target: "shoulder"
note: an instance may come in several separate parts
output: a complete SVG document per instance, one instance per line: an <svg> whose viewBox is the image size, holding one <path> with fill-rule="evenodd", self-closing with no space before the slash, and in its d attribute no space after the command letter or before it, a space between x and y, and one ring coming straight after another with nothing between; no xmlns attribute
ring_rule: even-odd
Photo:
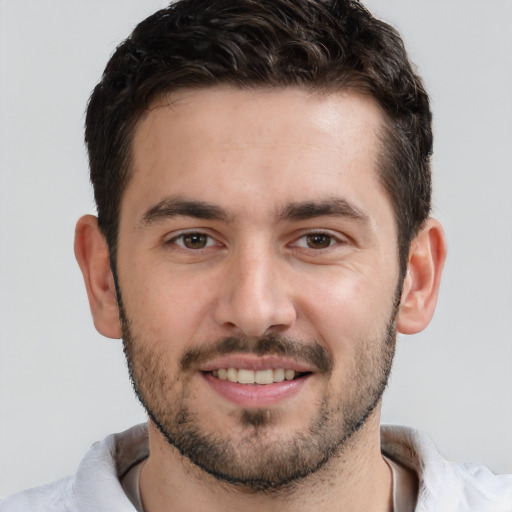
<svg viewBox="0 0 512 512"><path fill-rule="evenodd" d="M383 426L381 432L383 452L400 463L416 471L420 482L420 487L416 512L426 512L443 510L445 512L512 512L512 475L496 475L489 469L482 465L457 463L446 460L438 451L429 437L415 430L404 427L392 426Z"/></svg>
<svg viewBox="0 0 512 512"><path fill-rule="evenodd" d="M148 455L147 430L145 425L139 425L122 433L112 435L101 441L93 444L81 462L75 475L50 484L20 492L0 501L0 512L100 512L104 511L113 512L132 512L134 509L121 486L120 479L129 468Z"/></svg>
<svg viewBox="0 0 512 512"><path fill-rule="evenodd" d="M76 510L73 505L74 500L73 493L73 477L68 477L50 484L20 492L0 501L0 512L31 512L35 511L56 512L68 512Z"/></svg>

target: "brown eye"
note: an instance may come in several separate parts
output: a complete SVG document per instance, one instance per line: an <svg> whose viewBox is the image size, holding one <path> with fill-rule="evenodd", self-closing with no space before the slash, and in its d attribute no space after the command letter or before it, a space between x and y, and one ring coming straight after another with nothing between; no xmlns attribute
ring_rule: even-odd
<svg viewBox="0 0 512 512"><path fill-rule="evenodd" d="M328 235L321 233L314 233L306 236L306 242L308 247L312 249L322 249L326 248L330 246L332 242L332 237Z"/></svg>
<svg viewBox="0 0 512 512"><path fill-rule="evenodd" d="M200 233L190 233L182 235L183 246L189 249L201 249L206 247L208 243L209 238L207 235Z"/></svg>

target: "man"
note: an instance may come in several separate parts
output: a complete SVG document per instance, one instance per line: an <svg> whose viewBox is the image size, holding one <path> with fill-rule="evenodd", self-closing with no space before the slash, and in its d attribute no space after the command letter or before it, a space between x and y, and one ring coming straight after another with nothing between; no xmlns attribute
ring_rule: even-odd
<svg viewBox="0 0 512 512"><path fill-rule="evenodd" d="M438 510L512 510L512 478L496 477L483 468L451 465L441 458L426 438L408 428L379 428L381 399L391 368L397 332L421 332L433 314L446 251L442 227L430 215L431 116L426 92L408 61L398 34L355 2L285 1L181 1L143 21L113 55L87 109L86 136L99 219L85 215L77 224L75 250L85 281L96 328L107 337L122 338L133 384L149 416L147 429L141 425L92 447L74 477L3 501L0 510L215 510L244 509L382 511Z"/></svg>

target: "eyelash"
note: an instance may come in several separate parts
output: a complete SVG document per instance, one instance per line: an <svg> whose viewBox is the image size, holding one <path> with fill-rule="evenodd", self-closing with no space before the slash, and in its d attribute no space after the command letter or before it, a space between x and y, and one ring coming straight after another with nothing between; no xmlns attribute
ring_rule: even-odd
<svg viewBox="0 0 512 512"><path fill-rule="evenodd" d="M324 231L309 231L297 238L291 243L291 247L296 248L314 251L318 251L330 249L334 246L346 243L344 240L329 233ZM184 250L199 251L221 244L214 239L211 235L200 231L187 231L179 234L166 241L166 244L171 245L176 245ZM204 245L199 247L190 247L186 245L186 237L191 237L202 238L204 242ZM327 245L319 247L310 247L308 244L312 242L315 237L318 238L323 238ZM304 245L300 244L301 239L305 241ZM197 240L200 246L201 244L201 240Z"/></svg>
<svg viewBox="0 0 512 512"><path fill-rule="evenodd" d="M197 251L202 249L206 249L215 245L220 245L213 237L206 233L199 231L190 231L186 232L183 232L173 237L166 242L166 244L171 245L176 245L185 250ZM185 246L185 241L186 237L202 237L206 239L206 244L202 247L194 248ZM181 239L182 243L177 242Z"/></svg>
<svg viewBox="0 0 512 512"><path fill-rule="evenodd" d="M306 233L305 233L299 237L293 242L292 246L297 247L308 250L317 251L326 250L338 245L345 243L341 238L333 235L333 234L323 231L311 231ZM327 239L327 245L320 247L311 247L308 245L314 237ZM306 241L304 245L300 245L299 242L302 240Z"/></svg>

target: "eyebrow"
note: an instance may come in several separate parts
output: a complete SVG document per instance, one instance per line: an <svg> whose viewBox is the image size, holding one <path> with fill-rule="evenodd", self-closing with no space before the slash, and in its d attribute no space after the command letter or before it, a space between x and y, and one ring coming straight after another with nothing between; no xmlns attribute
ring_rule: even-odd
<svg viewBox="0 0 512 512"><path fill-rule="evenodd" d="M216 220L228 223L232 219L223 208L213 204L201 201L184 199L180 197L170 197L161 201L147 210L142 216L141 225L148 225L163 220L183 216L207 220ZM325 216L333 216L346 217L368 225L370 220L367 214L354 204L342 198L333 198L320 201L292 202L286 205L278 212L278 219L292 221L305 220Z"/></svg>
<svg viewBox="0 0 512 512"><path fill-rule="evenodd" d="M370 224L370 219L368 215L356 205L342 198L333 198L328 200L290 203L283 208L279 214L279 218L283 220L305 220L318 217L327 216L334 216L347 217L363 224Z"/></svg>
<svg viewBox="0 0 512 512"><path fill-rule="evenodd" d="M150 208L142 215L141 224L146 225L151 224L155 222L180 216L190 217L207 220L219 220L228 223L230 219L227 213L221 207L206 202L194 200L188 200L178 197L171 197L163 200Z"/></svg>

